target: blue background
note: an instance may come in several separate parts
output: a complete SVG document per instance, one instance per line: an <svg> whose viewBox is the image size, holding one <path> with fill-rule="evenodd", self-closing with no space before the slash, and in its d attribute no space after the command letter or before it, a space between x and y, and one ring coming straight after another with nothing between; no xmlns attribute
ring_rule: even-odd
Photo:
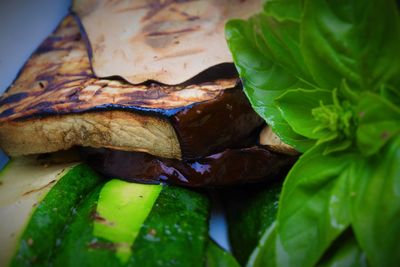
<svg viewBox="0 0 400 267"><path fill-rule="evenodd" d="M29 1L15 0L11 1L5 0L1 0L0 5L0 93L4 92L13 81L19 70L30 55L46 36L50 34L61 19L67 14L70 2L66 0L43 0ZM9 158L0 150L0 168L2 168Z"/></svg>

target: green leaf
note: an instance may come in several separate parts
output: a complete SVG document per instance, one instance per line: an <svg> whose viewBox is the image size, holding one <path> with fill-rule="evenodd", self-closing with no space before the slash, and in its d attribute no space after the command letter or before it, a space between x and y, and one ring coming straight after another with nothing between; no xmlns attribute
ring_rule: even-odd
<svg viewBox="0 0 400 267"><path fill-rule="evenodd" d="M232 53L235 64L242 80L245 92L255 110L260 116L264 118L274 131L284 142L295 147L298 151L305 151L311 146L313 142L302 136L296 134L282 117L279 110L274 103L274 99L280 96L286 88L308 87L296 77L288 73L263 54L257 45L255 38L258 31L257 28L256 19L252 19L248 22L241 20L232 20L227 23L225 27L225 32L229 47Z"/></svg>
<svg viewBox="0 0 400 267"><path fill-rule="evenodd" d="M362 249L365 251L370 264L377 267L384 266L398 266L400 259L400 246L399 242L400 232L400 135L390 141L380 153L363 160L354 161L350 168L351 172L351 188L352 192L351 205L351 220L355 235Z"/></svg>
<svg viewBox="0 0 400 267"><path fill-rule="evenodd" d="M339 97L345 99L352 104L357 104L359 99L359 93L350 87L346 81L346 80L343 79L341 82L341 86L340 86L338 91Z"/></svg>
<svg viewBox="0 0 400 267"><path fill-rule="evenodd" d="M400 225L399 198L400 194L399 177L399 148L394 152L389 149L399 137L400 69L400 29L399 10L394 0L320 0L270 0L265 3L263 11L247 21L234 21L228 24L226 30L228 43L248 97L256 110L267 122L283 141L305 153L290 172L284 185L281 197L276 227L266 234L263 245L259 247L257 257L252 258L254 263L275 266L314 266L332 243L350 223L349 207L350 185L357 201L353 201L351 219L358 242L365 251L372 266L391 266L400 254L398 241ZM316 96L304 105L300 87L305 95L320 87L333 93L333 104L314 106L310 103L325 101L323 96ZM355 250L353 245L344 245L342 254L351 255ZM386 224L389 232L384 232Z"/></svg>
<svg viewBox="0 0 400 267"><path fill-rule="evenodd" d="M355 238L353 233L350 231L345 231L334 243L328 251L323 258L317 265L319 267L367 267L368 265L366 261L365 254L361 249L358 244Z"/></svg>
<svg viewBox="0 0 400 267"><path fill-rule="evenodd" d="M348 227L350 219L348 213L348 178L346 168L355 156L349 153L322 155L326 146L321 145L313 148L303 154L291 170L286 178L280 200L280 207L278 213L276 252L277 266L312 266L316 264L325 251L340 233Z"/></svg>
<svg viewBox="0 0 400 267"><path fill-rule="evenodd" d="M398 90L395 88L386 86L382 86L380 91L380 95L384 98L392 103L397 106L400 106L400 90Z"/></svg>
<svg viewBox="0 0 400 267"><path fill-rule="evenodd" d="M287 20L291 20L295 22L300 22L301 18L303 2L305 1L300 0L296 1L290 0L274 0L270 1L267 1L264 5L264 12L269 15L280 21Z"/></svg>
<svg viewBox="0 0 400 267"><path fill-rule="evenodd" d="M322 1L306 1L301 26L301 44L303 55L310 70L319 86L323 88L335 88L339 87L341 80L346 79L350 85L362 90L377 90L381 84L387 83L398 87L400 83L400 61L392 59L400 57L400 22L397 8L394 1L386 0L379 1L349 0L326 0Z"/></svg>
<svg viewBox="0 0 400 267"><path fill-rule="evenodd" d="M299 24L290 20L283 20L279 21L274 18L264 13L261 13L248 20L252 23L252 27L254 32L255 42L258 48L263 54L266 57L273 61L278 63L282 70L291 74L302 82L308 84L306 88L310 88L314 87L314 82L312 77L306 66L300 49L299 34Z"/></svg>
<svg viewBox="0 0 400 267"><path fill-rule="evenodd" d="M212 240L209 240L207 244L206 253L206 260L205 267L240 267L239 263L236 260L230 253L226 251L217 244Z"/></svg>
<svg viewBox="0 0 400 267"><path fill-rule="evenodd" d="M357 143L358 147L363 154L368 156L378 152L393 136L400 133L400 108L378 95L370 93L365 93L361 99L357 108L357 112L359 119L359 125L357 131Z"/></svg>
<svg viewBox="0 0 400 267"><path fill-rule="evenodd" d="M328 143L323 153L323 155L327 155L331 153L342 151L349 149L353 143L351 140L344 140L340 141L331 143Z"/></svg>
<svg viewBox="0 0 400 267"><path fill-rule="evenodd" d="M246 265L248 267L273 267L277 266L276 263L275 249L276 233L277 233L276 228L276 222L274 222L264 233L259 242L259 243L251 255Z"/></svg>
<svg viewBox="0 0 400 267"><path fill-rule="evenodd" d="M288 90L278 98L276 100L277 105L283 117L293 129L297 133L312 139L319 139L324 133L314 131L320 123L314 119L312 112L313 109L320 106L320 103L328 104L332 104L332 94L330 90L315 89L311 90L297 89L291 89L293 90Z"/></svg>

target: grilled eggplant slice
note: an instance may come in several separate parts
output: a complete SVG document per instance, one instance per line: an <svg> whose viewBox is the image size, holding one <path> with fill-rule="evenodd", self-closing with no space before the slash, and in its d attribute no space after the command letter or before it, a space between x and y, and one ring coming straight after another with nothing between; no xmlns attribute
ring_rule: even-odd
<svg viewBox="0 0 400 267"><path fill-rule="evenodd" d="M179 84L193 77L204 70L216 65L233 61L224 37L224 26L227 19L232 18L246 18L255 13L261 8L261 0L222 0L182 1L170 0L164 1L152 0L119 1L101 0L75 0L72 8L79 16L87 34L92 53L92 63L95 74L99 77L106 77L116 75L120 76L132 83L140 83L150 79L167 84Z"/></svg>
<svg viewBox="0 0 400 267"><path fill-rule="evenodd" d="M85 159L91 167L102 174L109 177L117 177L124 180L148 183L153 183L166 182L191 187L220 186L274 180L282 171L287 170L292 166L297 158L296 156L290 156L272 152L261 146L254 146L246 148L227 149L219 153L213 154L197 160L181 161L174 159L157 158L146 153L130 152L107 149L84 149Z"/></svg>
<svg viewBox="0 0 400 267"><path fill-rule="evenodd" d="M127 151L140 151L166 158L185 159L196 158L216 152L239 143L263 122L250 107L235 73L213 69L219 73L205 75L183 85L169 86L152 83L133 85L117 79L97 79L91 69L86 47L77 23L72 16L67 16L53 34L44 41L24 66L16 80L0 100L0 145L7 154L14 156L50 152L67 149L74 146L103 147ZM216 75L223 78L215 79ZM220 127L223 120L224 126Z"/></svg>

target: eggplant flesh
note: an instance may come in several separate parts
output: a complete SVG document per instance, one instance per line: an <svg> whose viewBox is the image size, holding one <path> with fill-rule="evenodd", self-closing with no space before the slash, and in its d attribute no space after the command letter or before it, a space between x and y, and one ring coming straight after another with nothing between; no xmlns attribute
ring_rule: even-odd
<svg viewBox="0 0 400 267"><path fill-rule="evenodd" d="M226 21L231 18L244 19L259 11L262 5L262 0L243 0L161 1L137 0L133 1L85 0L74 0L71 8L79 17L85 30L87 41L90 46L93 69L98 77L117 75L132 83L139 83L150 79L167 84L178 84L184 82L206 69L219 64L233 61L224 37L224 26Z"/></svg>
<svg viewBox="0 0 400 267"><path fill-rule="evenodd" d="M149 81L143 84L133 85L115 77L104 79L96 78L91 68L87 49L76 20L70 15L64 19L56 30L39 47L24 66L17 78L0 100L0 147L11 156L45 153L68 149L75 146L82 146L100 148L104 147L119 150L145 152L162 158L191 159L205 156L240 142L263 123L261 118L253 111L244 94L236 72L232 70L232 65L222 65L203 72L200 76L180 85L169 86ZM222 128L220 121L225 122Z"/></svg>
<svg viewBox="0 0 400 267"><path fill-rule="evenodd" d="M190 187L214 187L275 180L284 171L289 169L294 163L297 157L273 152L264 147L255 145L247 148L226 149L222 152L210 155L206 157L194 160L182 161L155 157L146 153L121 151L109 149L103 149L83 148L84 158L91 167L106 177L116 177L120 179L133 182L152 183L156 183L165 182Z"/></svg>

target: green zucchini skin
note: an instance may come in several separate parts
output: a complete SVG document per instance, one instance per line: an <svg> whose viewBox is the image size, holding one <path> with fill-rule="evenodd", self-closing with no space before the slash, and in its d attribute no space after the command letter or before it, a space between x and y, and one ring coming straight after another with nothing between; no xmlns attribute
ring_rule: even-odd
<svg viewBox="0 0 400 267"><path fill-rule="evenodd" d="M64 238L55 249L51 260L49 266L111 266L120 266L119 262L115 254L115 245L111 242L102 238L98 238L93 235L93 221L98 219L95 214L100 192L103 185L101 185L91 192L78 208L73 222L64 229Z"/></svg>
<svg viewBox="0 0 400 267"><path fill-rule="evenodd" d="M133 246L133 255L128 266L194 266L204 266L204 256L208 239L208 226L209 200L205 195L179 187L171 186L164 186L153 208L143 226Z"/></svg>
<svg viewBox="0 0 400 267"><path fill-rule="evenodd" d="M240 267L239 263L236 260L233 256L233 255L226 251L217 244L212 240L210 239L207 245L206 258L206 262L205 267Z"/></svg>
<svg viewBox="0 0 400 267"><path fill-rule="evenodd" d="M146 193L155 189L145 189L140 185L143 190L143 205L148 204L151 209L144 221L139 223L140 229L132 244L122 243L117 243L101 237L95 232L96 225L110 222L108 218L101 217L99 213L99 200L107 203L122 203L124 198L128 200L139 196L129 193L120 198L109 197L101 198L106 182L86 165L80 163L65 171L44 197L38 203L36 207L32 207L33 212L23 230L10 266L119 266L205 266L209 261L208 230L209 200L206 195L175 186L159 185L159 190L155 198L145 197ZM220 259L214 258L214 266L230 266L225 264L229 255L213 248L213 255L220 252ZM118 254L121 244L131 252L126 260ZM122 182L122 189L135 187L135 184ZM131 214L136 208L131 205L127 215ZM137 207L138 211L144 207L140 203ZM124 192L134 192L128 190Z"/></svg>
<svg viewBox="0 0 400 267"><path fill-rule="evenodd" d="M23 233L16 253L10 265L14 267L19 266L42 266L46 265L50 258L53 250L61 238L60 234L66 225L72 221L74 217L76 208L88 193L103 180L85 164L76 165L62 177L47 194L43 200L38 205L32 215L28 224Z"/></svg>
<svg viewBox="0 0 400 267"><path fill-rule="evenodd" d="M250 255L258 243L263 233L274 221L278 210L278 202L282 184L279 180L273 184L254 187L249 187L238 189L232 189L223 193L223 201L227 217L229 237L233 253L241 265L245 265Z"/></svg>
<svg viewBox="0 0 400 267"><path fill-rule="evenodd" d="M95 220L101 220L95 214L100 189L93 191L89 197L79 208L74 222L66 229L65 238L53 256L52 266L97 266L204 266L206 246L208 239L208 218L209 202L207 197L198 193L181 188L164 185L150 213L144 222L132 247L132 254L127 262L121 262L115 255L117 244L95 236L93 232L93 225Z"/></svg>

